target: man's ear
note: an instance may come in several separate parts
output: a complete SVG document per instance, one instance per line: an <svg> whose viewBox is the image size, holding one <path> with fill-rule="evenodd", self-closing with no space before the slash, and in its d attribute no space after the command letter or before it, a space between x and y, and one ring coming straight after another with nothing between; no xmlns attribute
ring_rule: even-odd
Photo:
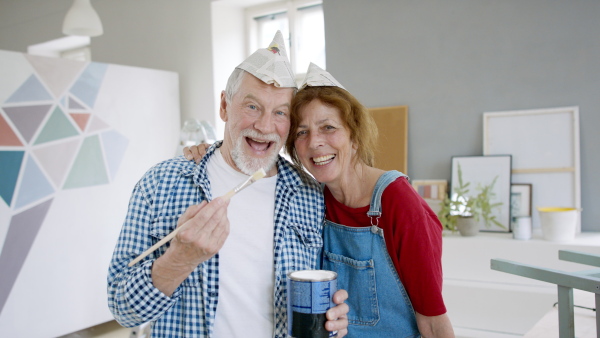
<svg viewBox="0 0 600 338"><path fill-rule="evenodd" d="M225 91L223 91L221 92L220 111L220 116L222 120L222 121L227 122L227 103Z"/></svg>

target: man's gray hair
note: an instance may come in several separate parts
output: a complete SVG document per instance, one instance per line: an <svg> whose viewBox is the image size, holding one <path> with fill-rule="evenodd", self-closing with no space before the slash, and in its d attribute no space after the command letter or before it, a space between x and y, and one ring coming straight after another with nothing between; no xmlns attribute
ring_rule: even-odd
<svg viewBox="0 0 600 338"><path fill-rule="evenodd" d="M244 70L239 68L235 68L231 74L227 82L225 90L225 97L227 104L231 104L232 100L234 96L238 91L240 87L242 81L245 75L252 75ZM297 94L298 88L293 87L293 95Z"/></svg>
<svg viewBox="0 0 600 338"><path fill-rule="evenodd" d="M241 83L246 72L245 70L239 68L235 68L231 74L226 85L225 92L225 96L227 104L231 104L233 97L238 91L240 87Z"/></svg>

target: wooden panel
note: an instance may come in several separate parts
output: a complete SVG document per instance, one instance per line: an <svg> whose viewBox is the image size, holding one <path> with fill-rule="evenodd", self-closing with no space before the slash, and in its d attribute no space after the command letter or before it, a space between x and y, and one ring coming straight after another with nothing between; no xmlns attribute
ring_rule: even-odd
<svg viewBox="0 0 600 338"><path fill-rule="evenodd" d="M391 107L371 108L369 109L377 125L379 132L379 137L378 148L375 153L375 167L385 170L397 170L403 173L407 174L407 150L408 106L393 106Z"/></svg>

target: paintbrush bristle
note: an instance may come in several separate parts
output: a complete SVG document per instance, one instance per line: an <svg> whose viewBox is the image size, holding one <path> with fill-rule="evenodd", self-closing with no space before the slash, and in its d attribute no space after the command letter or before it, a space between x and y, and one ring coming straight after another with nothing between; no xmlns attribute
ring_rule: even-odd
<svg viewBox="0 0 600 338"><path fill-rule="evenodd" d="M265 169L261 168L252 175L251 180L254 181L258 180L265 177L266 175Z"/></svg>

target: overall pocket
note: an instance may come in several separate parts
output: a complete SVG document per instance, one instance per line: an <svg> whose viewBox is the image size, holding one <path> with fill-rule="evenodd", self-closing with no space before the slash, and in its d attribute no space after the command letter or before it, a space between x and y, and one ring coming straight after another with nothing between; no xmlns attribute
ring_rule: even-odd
<svg viewBox="0 0 600 338"><path fill-rule="evenodd" d="M375 273L374 260L356 260L345 256L324 251L323 269L335 271L338 275L337 285L339 289L343 289L347 290L349 297L346 302L350 308L348 315L349 324L353 325L372 326L376 325L380 318L379 314Z"/></svg>

